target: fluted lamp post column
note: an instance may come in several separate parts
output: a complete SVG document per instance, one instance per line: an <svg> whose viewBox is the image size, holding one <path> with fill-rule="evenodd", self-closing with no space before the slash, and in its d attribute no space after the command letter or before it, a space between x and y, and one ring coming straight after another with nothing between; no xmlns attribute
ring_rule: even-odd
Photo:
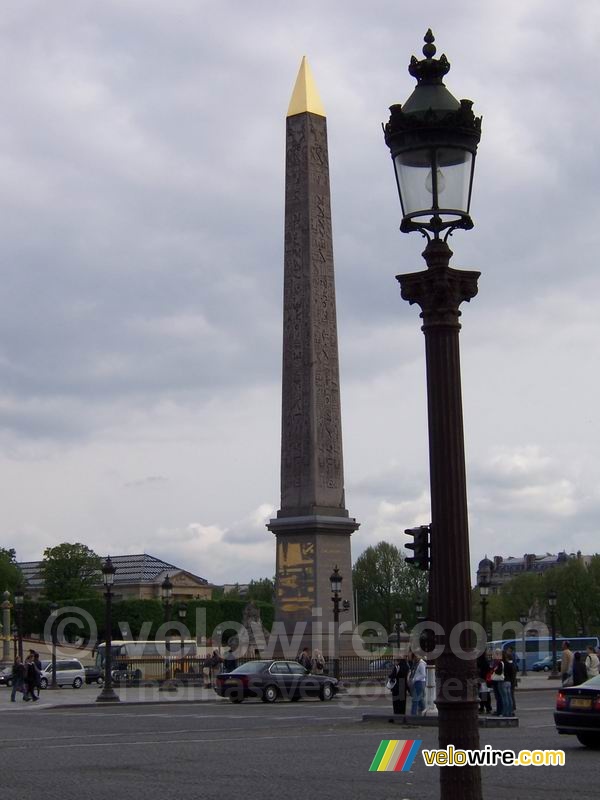
<svg viewBox="0 0 600 800"><path fill-rule="evenodd" d="M112 588L114 581L116 570L109 556L103 564L102 571L103 582L105 589L105 648L104 671L104 685L95 702L119 702L120 698L113 689L112 666Z"/></svg>
<svg viewBox="0 0 600 800"><path fill-rule="evenodd" d="M552 669L548 679L561 679L557 667L556 627L556 617L557 595L556 591L550 590L547 596L548 604L550 612L551 622L552 652Z"/></svg>
<svg viewBox="0 0 600 800"><path fill-rule="evenodd" d="M398 609L397 609L394 616L395 620L395 624L396 642L398 648L398 652L400 652L400 639L402 620L402 612Z"/></svg>
<svg viewBox="0 0 600 800"><path fill-rule="evenodd" d="M51 625L52 654L51 658L52 668L52 677L49 689L56 690L60 688L57 683L56 668L56 656L57 640L56 621L58 610L58 604L52 602L49 607L50 611Z"/></svg>
<svg viewBox="0 0 600 800"><path fill-rule="evenodd" d="M24 592L21 586L14 589L13 597L15 612L15 622L17 629L18 655L23 663L23 614Z"/></svg>
<svg viewBox="0 0 600 800"><path fill-rule="evenodd" d="M427 270L397 276L403 299L421 306L426 352L431 508L429 617L444 632L435 636L439 654L436 658L440 748L479 749L478 706L475 654L472 637L466 632L461 638L462 647L469 655L462 658L450 648L450 636L455 627L472 619L468 523L459 347L459 305L477 295L478 272L459 270L448 266L452 253L446 241L455 228L471 229L470 204L475 157L481 133L481 120L473 115L471 100L457 100L444 85L443 78L451 68L444 54L436 60L433 34L427 31L422 61L412 57L408 70L418 83L405 105L393 105L384 133L393 161L403 214L401 232L420 232L428 241L423 253ZM441 800L482 800L480 767L440 767Z"/></svg>

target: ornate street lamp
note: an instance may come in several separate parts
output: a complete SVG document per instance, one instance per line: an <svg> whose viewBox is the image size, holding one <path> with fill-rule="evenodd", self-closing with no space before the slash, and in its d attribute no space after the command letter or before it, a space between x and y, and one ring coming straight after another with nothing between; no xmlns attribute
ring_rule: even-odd
<svg viewBox="0 0 600 800"><path fill-rule="evenodd" d="M167 574L161 585L161 596L164 607L164 618L165 624L169 622L171 618L171 610L173 591L173 585L168 574ZM170 680L170 639L165 632L165 680ZM159 690L171 690L171 686L161 686Z"/></svg>
<svg viewBox="0 0 600 800"><path fill-rule="evenodd" d="M415 602L415 610L417 625L424 621L423 610L424 605L423 598L419 596Z"/></svg>
<svg viewBox="0 0 600 800"><path fill-rule="evenodd" d="M333 646L334 656L333 660L334 670L334 677L339 680L340 675L339 650L339 619L341 598L342 584L343 578L339 572L338 566L336 565L330 577L330 584L332 595L333 608L334 638Z"/></svg>
<svg viewBox="0 0 600 800"><path fill-rule="evenodd" d="M18 586L14 591L13 597L15 610L15 621L17 628L18 650L18 655L23 663L23 614L24 592L22 587Z"/></svg>
<svg viewBox="0 0 600 800"><path fill-rule="evenodd" d="M560 675L557 669L556 627L556 616L557 594L555 590L550 590L547 596L548 604L550 612L551 622L552 652L552 669L548 679L560 679Z"/></svg>
<svg viewBox="0 0 600 800"><path fill-rule="evenodd" d="M53 690L59 689L56 676L56 654L57 640L56 621L58 608L58 604L52 602L49 606L50 611L51 625L52 655L52 676L51 683L49 688Z"/></svg>
<svg viewBox="0 0 600 800"><path fill-rule="evenodd" d="M527 677L526 658L526 641L525 628L527 624L528 620L528 615L524 612L522 612L519 617L519 621L522 627L522 663L521 674L523 677Z"/></svg>
<svg viewBox="0 0 600 800"><path fill-rule="evenodd" d="M418 231L428 239L424 254L427 270L398 276L403 299L420 305L425 337L429 434L431 510L429 616L444 631L436 637L440 654L436 660L437 674L440 748L479 749L478 705L475 657L462 659L450 649L449 638L456 625L471 620L470 568L459 345L459 305L476 295L479 273L449 268L452 253L446 241L455 228L471 229L470 204L476 151L481 133L481 119L474 117L471 100L456 100L442 82L450 67L445 55L436 60L433 34L427 31L422 61L413 56L408 70L418 83L405 105L392 105L390 118L383 131L392 157L403 215L401 231ZM482 800L480 767L440 768L441 799ZM450 683L461 688L455 692L442 691Z"/></svg>
<svg viewBox="0 0 600 800"><path fill-rule="evenodd" d="M396 640L398 648L400 648L400 638L402 622L402 612L398 609L396 609L394 617L395 619L395 624Z"/></svg>
<svg viewBox="0 0 600 800"><path fill-rule="evenodd" d="M490 589L491 577L489 571L485 570L481 570L480 573L478 585L480 598L482 625L485 633L485 639L487 644L487 612L488 598Z"/></svg>
<svg viewBox="0 0 600 800"><path fill-rule="evenodd" d="M109 556L104 563L102 569L103 583L105 587L105 600L106 604L105 619L105 643L104 684L102 689L95 702L119 702L120 698L113 689L112 680L112 587L114 583L116 570Z"/></svg>
<svg viewBox="0 0 600 800"><path fill-rule="evenodd" d="M179 619L182 625L187 617L187 604L183 603L179 605L178 612ZM185 653L184 654L185 647L183 629L181 632L181 650L182 668L183 672L183 660Z"/></svg>

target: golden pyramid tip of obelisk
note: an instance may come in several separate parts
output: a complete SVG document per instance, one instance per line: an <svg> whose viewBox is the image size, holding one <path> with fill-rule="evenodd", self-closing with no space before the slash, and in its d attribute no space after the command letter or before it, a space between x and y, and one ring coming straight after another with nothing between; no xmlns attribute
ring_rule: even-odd
<svg viewBox="0 0 600 800"><path fill-rule="evenodd" d="M306 56L303 56L298 74L288 109L287 117L302 113L308 112L325 117L325 112L310 69Z"/></svg>

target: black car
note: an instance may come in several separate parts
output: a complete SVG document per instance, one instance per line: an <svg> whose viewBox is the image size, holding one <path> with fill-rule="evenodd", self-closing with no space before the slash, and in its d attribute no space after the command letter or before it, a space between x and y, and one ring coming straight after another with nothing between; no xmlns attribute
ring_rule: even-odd
<svg viewBox="0 0 600 800"><path fill-rule="evenodd" d="M96 666L84 666L85 674L85 684L93 684L102 685L104 682L104 674L103 670Z"/></svg>
<svg viewBox="0 0 600 800"><path fill-rule="evenodd" d="M317 697L323 701L332 699L338 690L338 682L335 678L324 675L309 673L299 662L282 660L253 660L239 666L230 673L217 674L215 688L217 694L235 703L239 703L249 697L261 698L263 702L273 703L279 698L294 700L307 697Z"/></svg>
<svg viewBox="0 0 600 800"><path fill-rule="evenodd" d="M575 687L563 687L558 692L554 717L558 733L576 735L580 743L589 748L600 749L600 676L596 676Z"/></svg>
<svg viewBox="0 0 600 800"><path fill-rule="evenodd" d="M4 667L0 672L0 686L4 686L11 687L12 685L12 667Z"/></svg>

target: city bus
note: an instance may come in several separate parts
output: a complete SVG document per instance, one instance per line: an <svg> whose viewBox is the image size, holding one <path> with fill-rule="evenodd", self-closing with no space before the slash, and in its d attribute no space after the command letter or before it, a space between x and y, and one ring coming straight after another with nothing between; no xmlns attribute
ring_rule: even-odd
<svg viewBox="0 0 600 800"><path fill-rule="evenodd" d="M195 639L182 639L174 637L167 640L111 640L111 671L114 679L162 679L166 673L173 675L175 671L187 672L200 666L198 647ZM104 670L106 658L106 643L102 642L95 648L95 662L97 667Z"/></svg>
<svg viewBox="0 0 600 800"><path fill-rule="evenodd" d="M552 637L525 637L525 661L527 670L531 670L534 663L552 655ZM577 637L570 637L556 636L556 658L559 663L563 642L568 642L573 653L577 651L585 654L587 647L592 646L596 651L600 646L600 640L598 636ZM488 648L492 650L498 649L503 650L509 646L513 649L517 662L518 667L522 669L523 645L523 638L513 638L509 639L497 640L488 642Z"/></svg>

